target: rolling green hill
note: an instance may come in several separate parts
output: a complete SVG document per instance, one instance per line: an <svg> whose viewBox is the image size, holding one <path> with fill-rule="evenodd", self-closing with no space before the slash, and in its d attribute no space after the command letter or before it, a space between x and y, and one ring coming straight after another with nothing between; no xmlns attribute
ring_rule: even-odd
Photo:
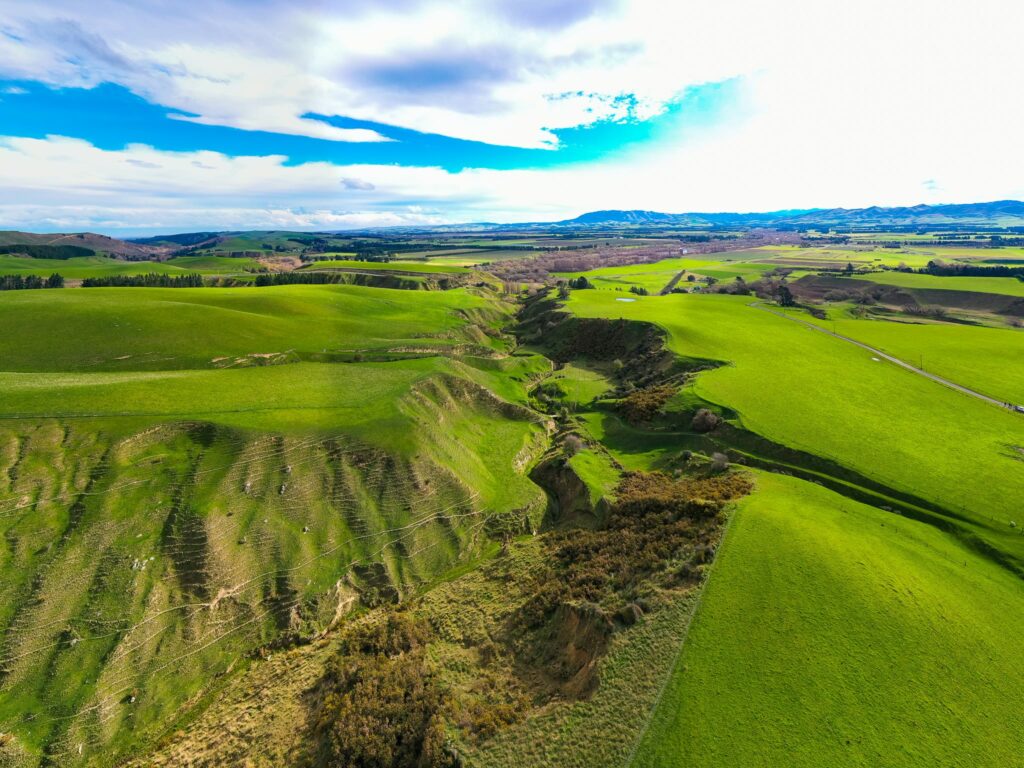
<svg viewBox="0 0 1024 768"><path fill-rule="evenodd" d="M219 255L232 250L276 250L283 281L338 269L351 284L184 288L73 288L0 293L0 766L48 766L391 765L567 768L783 765L1013 765L1024 746L1017 692L1024 681L1017 648L1024 610L1024 417L906 370L809 323L858 340L996 398L1024 400L1019 329L919 318L845 299L782 309L754 296L718 294L706 277L755 279L781 265L827 283L847 258L866 268L904 257L903 249L769 246L587 271L596 289L561 290L539 256L517 274L463 269L481 250L429 259L457 239L251 232L159 239L155 247L211 246L155 264L96 257L60 262L82 276L155 271L234 276L257 261ZM386 249L420 247L428 262L298 261L300 248ZM631 285L657 293L683 272L685 294L633 296ZM50 271L67 271L10 255L0 263Z"/></svg>
<svg viewBox="0 0 1024 768"><path fill-rule="evenodd" d="M737 510L676 667L632 761L632 766L716 766L735 765L856 766L1013 765L1019 757L1024 716L1017 703L1024 672L1015 638L1024 630L1024 599L1020 579L930 527L872 508L796 479L767 475L759 478L759 490Z"/></svg>
<svg viewBox="0 0 1024 768"><path fill-rule="evenodd" d="M473 294L470 289L424 293L333 284L329 286L277 286L261 288L134 289L96 288L51 292L44 296L38 291L11 292L0 303L0 324L23 329L0 340L0 356L7 371L163 370L253 365L282 356L304 359L331 354L435 352L464 347L495 350L502 343L494 337L495 326L508 316L509 310L492 300ZM61 332L71 325L76 329L73 334Z"/></svg>
<svg viewBox="0 0 1024 768"><path fill-rule="evenodd" d="M973 399L890 364L872 359L868 352L750 306L750 297L683 295L640 297L625 303L609 292L574 291L567 307L582 317L622 318L657 324L666 330L670 349L685 358L718 359L730 363L696 377L691 391L706 401L733 409L744 427L779 443L836 461L883 483L940 505L949 516L963 517L968 530L1024 562L1024 544L1010 524L1018 514L1015 489L1024 490L1024 465L1017 454L1024 432L1020 416Z"/></svg>

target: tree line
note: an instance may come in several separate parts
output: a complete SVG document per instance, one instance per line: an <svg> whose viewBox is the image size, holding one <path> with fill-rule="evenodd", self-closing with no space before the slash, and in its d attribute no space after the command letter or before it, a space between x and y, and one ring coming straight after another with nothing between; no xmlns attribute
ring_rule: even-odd
<svg viewBox="0 0 1024 768"><path fill-rule="evenodd" d="M84 247L68 245L39 245L18 244L14 245L0 245L0 254L16 254L38 259L44 259L65 260L77 257L87 257L95 255L95 251Z"/></svg>
<svg viewBox="0 0 1024 768"><path fill-rule="evenodd" d="M90 277L83 280L82 287L168 287L173 288L196 287L203 287L203 277L197 273L192 273L185 275L172 275L153 273L140 275L117 275L98 277Z"/></svg>
<svg viewBox="0 0 1024 768"><path fill-rule="evenodd" d="M55 288L60 288L64 287L64 279L60 274L54 273L47 278L43 278L35 275L21 276L23 275L6 275L0 276L0 291L17 290Z"/></svg>
<svg viewBox="0 0 1024 768"><path fill-rule="evenodd" d="M333 284L346 282L346 277L344 273L336 272L280 272L282 273L262 274L257 275L255 279L255 286L260 287L279 285L302 284Z"/></svg>
<svg viewBox="0 0 1024 768"><path fill-rule="evenodd" d="M944 262L940 260L933 260L928 262L926 267L917 271L924 273L939 276L966 276L989 277L1013 277L1024 278L1024 266L981 266L973 264Z"/></svg>

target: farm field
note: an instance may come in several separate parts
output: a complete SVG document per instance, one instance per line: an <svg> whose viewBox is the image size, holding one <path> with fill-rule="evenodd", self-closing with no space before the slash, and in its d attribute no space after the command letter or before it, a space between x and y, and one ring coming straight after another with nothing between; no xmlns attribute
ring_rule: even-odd
<svg viewBox="0 0 1024 768"><path fill-rule="evenodd" d="M470 270L464 267L444 264L425 263L416 261L405 262L397 260L386 262L376 262L352 260L319 260L306 265L301 269L308 271L327 269L334 269L382 271L403 271L430 274L446 273L453 274L467 274Z"/></svg>
<svg viewBox="0 0 1024 768"><path fill-rule="evenodd" d="M1017 499L1024 494L1024 422L1018 414L961 394L808 327L813 322L999 399L1024 400L1024 338L991 309L983 327L819 296L857 280L813 274L825 266L876 267L908 251L771 246L616 265L684 250L659 239L608 237L617 247L554 253L506 251L531 263L470 269L509 243L563 240L261 232L218 235L216 246L157 263L88 258L79 267L232 276L225 287L14 290L1 293L0 403L0 764L86 768L235 764L244 759L312 768L339 744L330 737L375 720L393 688L404 698L432 695L432 718L467 768L527 765L543 768L760 764L859 765L1005 764L1019 750L1020 716L1010 702L1024 679L1015 651L1024 556ZM750 295L719 294L737 275L751 283L782 264L802 284L824 319ZM356 272L361 284L240 286L256 276L223 270L242 265L276 270ZM582 273L544 273L562 258L610 265ZM901 286L927 304L944 277ZM597 288L564 290L557 281L580 274ZM370 688L344 689L349 669L359 669ZM232 250L263 250L259 260L217 255ZM656 295L681 273L684 294ZM343 257L357 253L393 256L386 263ZM495 244L496 251L457 247L463 241ZM381 655L374 643L402 645Z"/></svg>
<svg viewBox="0 0 1024 768"><path fill-rule="evenodd" d="M868 280L878 283L910 288L983 292L1013 296L1024 297L1024 282L1013 277L973 277L945 276L887 271L860 275L852 275L854 279Z"/></svg>
<svg viewBox="0 0 1024 768"><path fill-rule="evenodd" d="M498 261L528 257L534 251L528 250L506 249L499 248L494 250L470 249L464 252L460 251L428 251L417 254L404 252L400 254L400 258L409 258L418 257L427 259L429 263L436 263L467 267Z"/></svg>
<svg viewBox="0 0 1024 768"><path fill-rule="evenodd" d="M879 481L934 502L953 514L963 515L970 531L1022 561L1024 544L1010 525L1017 514L1014 489L1024 490L1024 466L1010 446L1019 445L1024 430L1019 416L973 399L889 364L872 360L868 352L749 306L749 297L682 295L640 298L630 303L619 302L605 291L574 291L566 306L579 316L629 319L658 324L667 331L670 349L683 357L720 359L731 364L700 374L693 383L691 391L707 401L734 409L745 428L788 446L828 458Z"/></svg>
<svg viewBox="0 0 1024 768"><path fill-rule="evenodd" d="M1024 361L1024 334L1015 329L983 327L940 322L912 321L903 322L854 318L842 310L832 310L828 320L818 320L804 313L791 313L798 319L814 323L840 334L863 342L919 367L923 363L925 369L940 376L1006 402L1019 403L1024 399L1024 365L1015 365L1014 361Z"/></svg>
<svg viewBox="0 0 1024 768"><path fill-rule="evenodd" d="M1024 601L1019 578L931 527L856 502L804 481L773 475L759 475L758 490L739 505L674 671L633 759L631 766L820 765L878 765L923 766L965 764L994 767L1013 764L1019 755L1022 714L1016 702L1024 671L1014 639L1024 630Z"/></svg>
<svg viewBox="0 0 1024 768"><path fill-rule="evenodd" d="M847 245L824 246L812 245L767 245L743 251L727 252L732 256L739 256L751 260L768 260L791 266L810 265L833 268L842 268L848 262L859 268L870 267L896 267L903 264L912 268L923 268L931 261L936 260L986 265L1023 258L1024 249L1012 247L993 248L910 245L899 248L885 248L866 243L860 244L855 241Z"/></svg>
<svg viewBox="0 0 1024 768"><path fill-rule="evenodd" d="M598 289L613 290L627 290L633 286L641 287L652 293L659 293L679 272L705 274L704 268L713 265L717 266L720 262L683 258L673 258L652 263L600 268L583 273L577 272L555 273L557 277L572 278L584 274ZM684 277L680 282L679 288L688 287Z"/></svg>

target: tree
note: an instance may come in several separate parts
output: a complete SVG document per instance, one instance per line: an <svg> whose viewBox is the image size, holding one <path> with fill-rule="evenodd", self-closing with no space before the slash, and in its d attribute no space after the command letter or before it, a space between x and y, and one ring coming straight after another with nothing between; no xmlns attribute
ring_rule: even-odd
<svg viewBox="0 0 1024 768"><path fill-rule="evenodd" d="M60 288L64 287L64 280L63 276L57 273L54 273L47 279L45 287L48 288Z"/></svg>
<svg viewBox="0 0 1024 768"><path fill-rule="evenodd" d="M849 275L849 273L853 273L855 270L853 265L852 262L848 262L845 268L845 270Z"/></svg>
<svg viewBox="0 0 1024 768"><path fill-rule="evenodd" d="M791 307L796 306L796 301L791 291L787 285L780 285L778 292L780 306L787 307Z"/></svg>
<svg viewBox="0 0 1024 768"><path fill-rule="evenodd" d="M593 287L592 285L585 276L581 275L576 278L569 280L569 287L573 289L589 289Z"/></svg>

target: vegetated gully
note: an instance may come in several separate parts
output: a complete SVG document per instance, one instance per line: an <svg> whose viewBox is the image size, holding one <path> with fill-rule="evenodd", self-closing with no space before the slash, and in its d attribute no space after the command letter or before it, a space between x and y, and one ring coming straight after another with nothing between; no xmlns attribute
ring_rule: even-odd
<svg viewBox="0 0 1024 768"><path fill-rule="evenodd" d="M723 452L734 462L816 483L851 499L934 526L960 540L967 547L1024 579L1024 562L984 541L969 527L975 522L960 513L919 496L888 485L830 459L781 444L724 420L711 433L675 432L687 446L695 446L707 453ZM519 342L541 348L558 369L568 363L611 362L616 359L629 361L615 374L621 384L631 383L637 388L684 381L722 363L710 361L687 361L673 354L666 345L664 328L648 322L574 317L546 293L525 301L518 315L519 323L513 330ZM811 328L853 343L926 377L1005 409L1006 404L924 372L859 342L806 323ZM610 339L599 340L594 337L604 327ZM652 431L652 436L665 436L665 431ZM764 308L796 322L805 322ZM545 487L554 505L558 499Z"/></svg>

